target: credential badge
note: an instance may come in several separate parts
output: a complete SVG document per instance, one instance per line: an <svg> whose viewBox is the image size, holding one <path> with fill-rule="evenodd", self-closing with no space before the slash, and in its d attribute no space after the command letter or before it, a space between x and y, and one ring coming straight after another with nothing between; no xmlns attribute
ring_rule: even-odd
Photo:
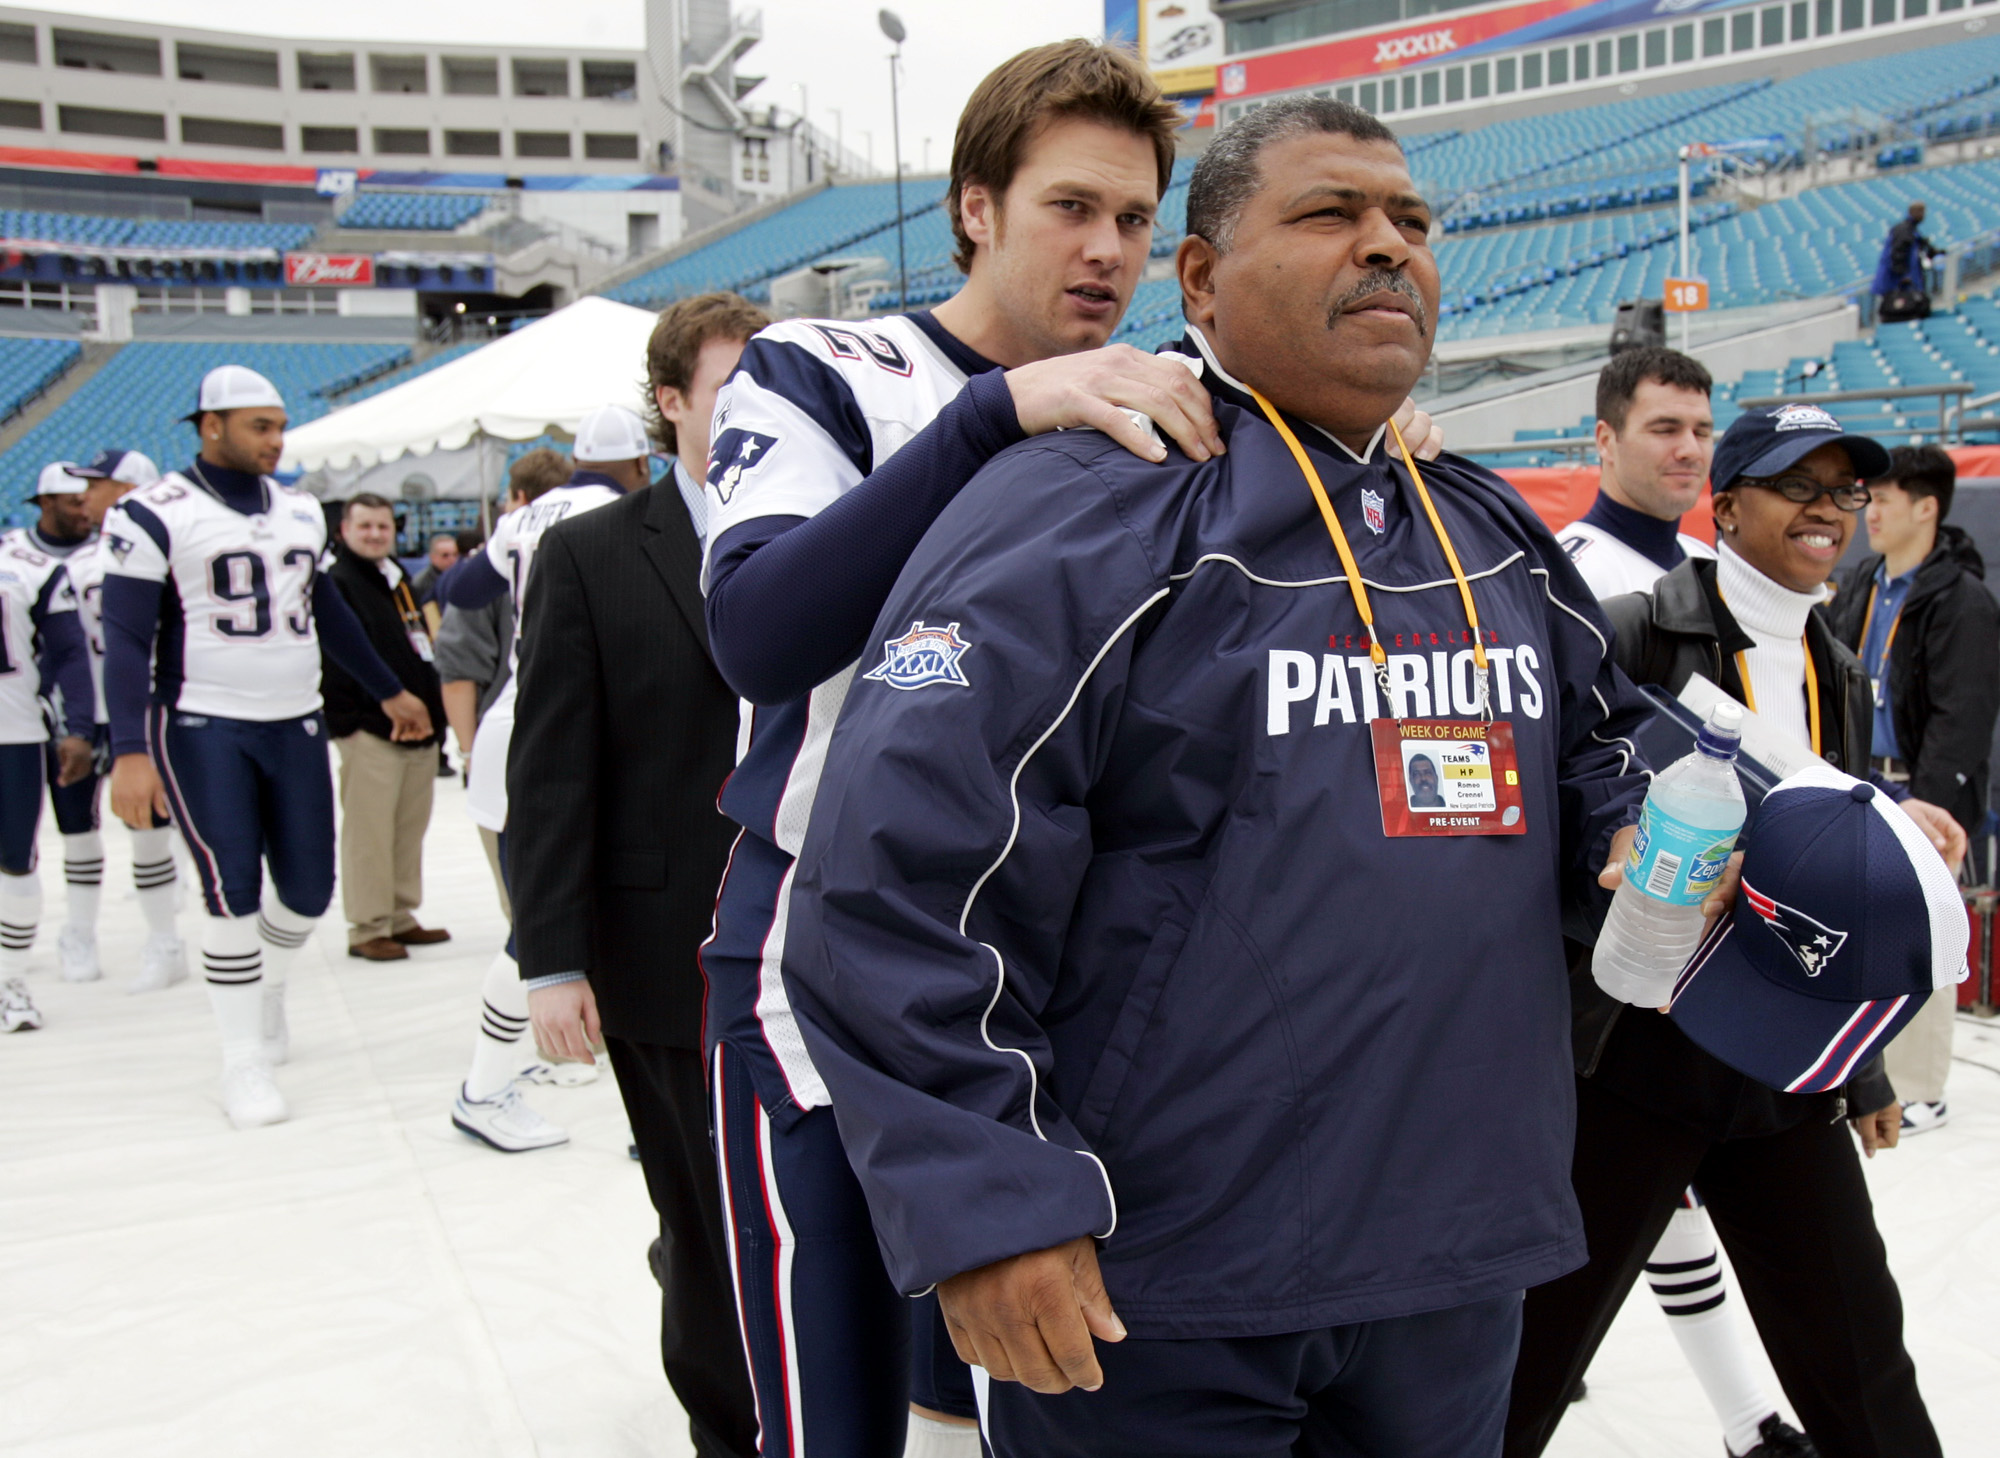
<svg viewBox="0 0 2000 1458"><path fill-rule="evenodd" d="M958 662L971 645L957 634L958 623L954 622L943 628L929 627L919 619L904 636L884 642L884 660L863 677L903 690L912 690L933 684L970 685Z"/></svg>

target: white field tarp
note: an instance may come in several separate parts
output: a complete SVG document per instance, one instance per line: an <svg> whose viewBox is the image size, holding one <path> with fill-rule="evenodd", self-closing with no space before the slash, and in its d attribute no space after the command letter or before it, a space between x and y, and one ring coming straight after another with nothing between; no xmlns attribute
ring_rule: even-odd
<svg viewBox="0 0 2000 1458"><path fill-rule="evenodd" d="M586 297L530 325L396 387L329 414L288 433L281 470L368 466L407 455L463 448L477 436L527 441L552 429L571 434L586 413L606 404L623 404L644 415L645 348L656 318L651 312L594 296Z"/></svg>

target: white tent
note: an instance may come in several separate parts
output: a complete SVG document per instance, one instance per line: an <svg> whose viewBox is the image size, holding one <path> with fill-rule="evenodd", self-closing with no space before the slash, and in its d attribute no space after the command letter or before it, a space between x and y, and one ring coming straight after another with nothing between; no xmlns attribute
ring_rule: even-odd
<svg viewBox="0 0 2000 1458"><path fill-rule="evenodd" d="M653 313L592 295L408 382L288 432L281 470L366 466L412 454L461 449L480 436L504 440L530 440L550 429L572 432L586 412L609 403L624 404L643 414L646 345L655 321Z"/></svg>

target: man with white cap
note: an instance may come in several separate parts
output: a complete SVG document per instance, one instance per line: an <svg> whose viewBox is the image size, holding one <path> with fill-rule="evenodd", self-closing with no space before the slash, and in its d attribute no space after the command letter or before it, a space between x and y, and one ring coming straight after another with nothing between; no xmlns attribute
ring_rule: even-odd
<svg viewBox="0 0 2000 1458"><path fill-rule="evenodd" d="M519 681L519 643L533 561L542 536L558 522L608 504L649 484L651 445L640 417L625 406L605 405L585 415L576 427L572 456L577 466L569 481L500 519L486 544L439 580L438 596L453 607L477 610L506 590L514 597L515 633L509 681L480 722L469 764L467 807L476 823L499 834L503 877L506 873L507 767ZM452 1122L459 1130L501 1152L522 1152L567 1142L567 1133L529 1106L514 1084L523 1064L518 1044L531 1019L512 936L490 965L483 983L480 1025L469 1071L454 1101Z"/></svg>
<svg viewBox="0 0 2000 1458"><path fill-rule="evenodd" d="M30 529L17 529L0 536L0 1032L40 1028L41 1018L20 978L37 932L42 898L36 870L36 844L45 779L71 784L88 771L94 701L74 593L61 560L43 549ZM65 462L44 467L36 490L37 499L72 494L65 489L50 490L67 480ZM62 712L63 735L54 745L41 694L51 688Z"/></svg>
<svg viewBox="0 0 2000 1458"><path fill-rule="evenodd" d="M43 519L33 534L40 550L63 559L77 601L95 693L95 727L89 771L74 783L62 784L53 766L50 796L63 841L69 917L58 946L63 974L70 980L93 980L101 974L96 947L96 927L104 869L104 849L100 832L102 771L108 766L109 724L103 696L102 588L105 566L100 529L111 506L130 491L155 483L161 474L150 458L137 450L105 449L86 464L65 466L62 478L42 500ZM157 815L152 826L131 831L134 887L148 928L138 974L128 986L131 992L157 990L186 979L185 953L176 928L177 878L168 819ZM74 521L51 520L51 507L62 501L78 504L83 519L81 536Z"/></svg>
<svg viewBox="0 0 2000 1458"><path fill-rule="evenodd" d="M281 1121L290 1112L271 1072L288 1057L282 974L330 901L334 878L334 812L320 692L321 649L377 696L398 740L428 737L431 716L379 658L340 592L319 570L327 529L318 501L273 480L288 416L270 381L246 367L225 364L204 375L190 420L201 438L197 460L118 501L105 517L102 613L106 647L104 686L113 756L112 808L128 825L144 830L171 812L192 852L208 914L201 939L203 965L223 1044L222 1102L233 1126L245 1128ZM267 864L274 894L263 895Z"/></svg>

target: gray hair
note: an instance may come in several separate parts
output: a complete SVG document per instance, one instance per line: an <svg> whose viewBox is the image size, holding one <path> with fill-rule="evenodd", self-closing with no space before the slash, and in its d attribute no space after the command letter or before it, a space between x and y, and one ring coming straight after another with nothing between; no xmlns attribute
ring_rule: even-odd
<svg viewBox="0 0 2000 1458"><path fill-rule="evenodd" d="M1384 123L1354 105L1324 97L1298 96L1265 104L1221 131L1197 163L1190 179L1187 207L1187 232L1203 238L1220 253L1229 252L1244 207L1262 184L1258 158L1265 146L1296 136L1317 133L1346 135L1360 142L1387 142L1400 148L1400 140Z"/></svg>

